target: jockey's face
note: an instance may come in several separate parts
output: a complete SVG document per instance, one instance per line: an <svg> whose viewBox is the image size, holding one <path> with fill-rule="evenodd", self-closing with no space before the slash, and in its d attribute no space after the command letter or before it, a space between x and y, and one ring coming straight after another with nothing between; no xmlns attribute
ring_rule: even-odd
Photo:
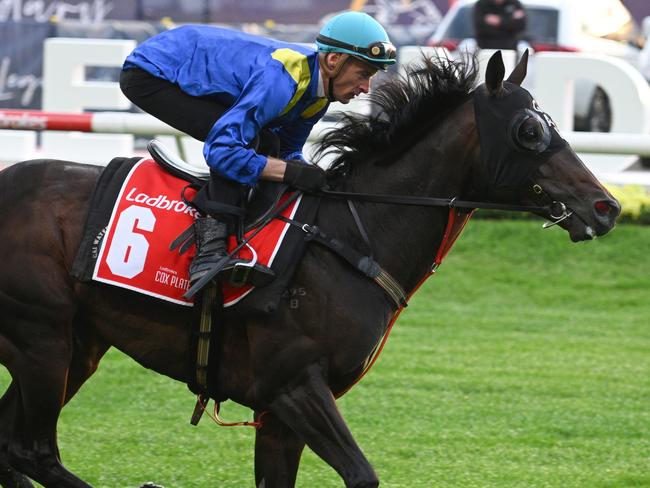
<svg viewBox="0 0 650 488"><path fill-rule="evenodd" d="M338 74L334 79L333 90L333 95L336 101L346 104L355 97L363 93L368 93L370 89L370 79L377 73L378 69L368 64L360 61L352 57L349 57ZM333 53L332 56L336 55L338 53Z"/></svg>

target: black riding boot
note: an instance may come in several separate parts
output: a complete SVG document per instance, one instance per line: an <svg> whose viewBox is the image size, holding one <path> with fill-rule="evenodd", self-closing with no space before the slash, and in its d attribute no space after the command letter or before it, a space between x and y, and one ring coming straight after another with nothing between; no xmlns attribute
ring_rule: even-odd
<svg viewBox="0 0 650 488"><path fill-rule="evenodd" d="M194 222L194 231L196 247L196 254L189 268L191 286L195 283L205 274L227 255L227 245L226 240L228 236L228 225L224 222L212 217L208 216L206 217L196 218ZM215 279L222 281L227 281L234 265L240 260L229 260L222 268Z"/></svg>
<svg viewBox="0 0 650 488"><path fill-rule="evenodd" d="M190 275L190 286L194 285L200 278L213 268L228 255L227 244L227 239L229 235L227 223L209 216L195 219L194 226L195 241L197 250L189 269ZM228 282L235 286L253 285L258 287L268 285L275 277L275 273L268 267L258 264L250 266L246 260L231 257L222 267L214 279L223 282Z"/></svg>

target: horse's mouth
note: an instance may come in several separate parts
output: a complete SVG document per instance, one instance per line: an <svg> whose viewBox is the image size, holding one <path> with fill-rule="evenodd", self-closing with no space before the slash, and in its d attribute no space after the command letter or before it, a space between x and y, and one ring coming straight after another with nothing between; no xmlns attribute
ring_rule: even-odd
<svg viewBox="0 0 650 488"><path fill-rule="evenodd" d="M571 214L565 219L557 224L567 231L572 241L577 242L588 240L592 240L599 236L605 235L614 227L616 219L620 213L620 207L616 201L612 200L607 202L608 208L599 207L600 201L595 204L592 211L588 211L571 209Z"/></svg>
<svg viewBox="0 0 650 488"><path fill-rule="evenodd" d="M582 219L575 214L573 214L565 220L566 225L562 226L567 230L572 241L577 242L595 239L597 235L596 232L592 226L585 224Z"/></svg>

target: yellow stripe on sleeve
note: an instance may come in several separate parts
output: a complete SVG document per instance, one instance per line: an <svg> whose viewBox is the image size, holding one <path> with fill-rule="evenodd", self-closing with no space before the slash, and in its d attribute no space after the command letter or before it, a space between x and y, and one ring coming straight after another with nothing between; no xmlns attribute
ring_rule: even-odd
<svg viewBox="0 0 650 488"><path fill-rule="evenodd" d="M303 119L308 119L312 117L326 106L328 102L328 98L319 98L317 101L308 107L300 114Z"/></svg>
<svg viewBox="0 0 650 488"><path fill-rule="evenodd" d="M282 63L287 72L297 84L296 92L281 114L283 115L293 108L298 101L303 95L310 83L311 75L307 58L305 55L288 48L281 48L272 53L272 58Z"/></svg>

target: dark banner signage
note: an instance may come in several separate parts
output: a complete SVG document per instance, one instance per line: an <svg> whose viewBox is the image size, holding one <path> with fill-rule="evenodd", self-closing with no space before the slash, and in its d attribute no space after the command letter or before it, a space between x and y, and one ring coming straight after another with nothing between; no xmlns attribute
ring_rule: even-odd
<svg viewBox="0 0 650 488"><path fill-rule="evenodd" d="M436 24L440 18L440 11L433 0L316 0L217 0L140 0L141 13L144 20L158 20L166 16L180 22L197 21L219 23L266 23L270 22L280 24L317 24L333 14L348 9L362 10L374 16L381 22L388 25L395 24Z"/></svg>
<svg viewBox="0 0 650 488"><path fill-rule="evenodd" d="M9 23L0 23L0 76L0 107L25 109L30 108L40 108L41 102L42 66L43 62L42 46L45 39L53 36L54 26L48 23L41 23L33 22Z"/></svg>
<svg viewBox="0 0 650 488"><path fill-rule="evenodd" d="M14 22L25 21L47 22L53 19L59 21L78 20L84 23L96 23L108 20L158 20L166 18L181 22L242 23L251 22L255 23L274 22L280 24L315 24L333 13L349 9L363 10L375 16L382 22L390 24L437 23L440 17L439 3L445 4L445 0L253 0L134 0L130 1L110 0L0 0L0 22L10 21Z"/></svg>
<svg viewBox="0 0 650 488"><path fill-rule="evenodd" d="M0 22L12 21L10 22L33 21L40 22L76 20L86 23L95 23L110 19L132 20L137 18L137 1L99 0L0 0Z"/></svg>
<svg viewBox="0 0 650 488"><path fill-rule="evenodd" d="M440 19L440 11L433 0L169 0L0 0L0 108L39 109L41 105L43 42L47 37L104 38L133 39L139 42L173 24L158 21L169 18L173 23L194 22L229 24L236 28L294 42L313 42L321 23L331 15L350 8L364 10L387 26L395 44L414 43L414 35L426 40ZM90 75L103 79L114 76L114 70L96 68ZM109 22L112 20L144 20L148 22Z"/></svg>

